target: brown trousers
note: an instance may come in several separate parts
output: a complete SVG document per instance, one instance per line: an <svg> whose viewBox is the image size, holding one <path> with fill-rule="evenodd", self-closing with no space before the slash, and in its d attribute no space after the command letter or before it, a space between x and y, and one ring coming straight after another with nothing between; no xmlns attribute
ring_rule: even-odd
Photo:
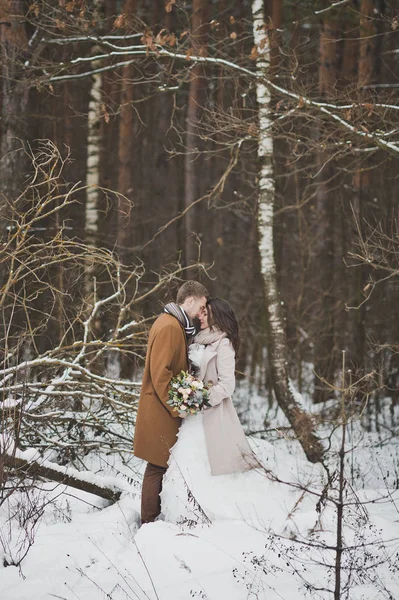
<svg viewBox="0 0 399 600"><path fill-rule="evenodd" d="M141 509L141 520L142 524L153 522L155 519L161 513L161 501L160 494L162 490L162 480L167 468L149 463L147 465L144 475L142 486Z"/></svg>

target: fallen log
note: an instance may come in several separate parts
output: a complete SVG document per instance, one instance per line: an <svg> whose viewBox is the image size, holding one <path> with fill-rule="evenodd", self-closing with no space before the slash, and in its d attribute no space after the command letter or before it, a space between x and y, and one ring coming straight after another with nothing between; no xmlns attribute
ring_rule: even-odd
<svg viewBox="0 0 399 600"><path fill-rule="evenodd" d="M47 461L40 463L36 461L29 461L15 456L11 456L4 453L0 455L0 463L7 468L31 477L38 477L69 486L103 498L113 503L119 500L123 490L114 489L106 485L102 486L99 482L101 477L96 476L96 482L89 480L94 478L93 474L79 471L70 467L63 467Z"/></svg>

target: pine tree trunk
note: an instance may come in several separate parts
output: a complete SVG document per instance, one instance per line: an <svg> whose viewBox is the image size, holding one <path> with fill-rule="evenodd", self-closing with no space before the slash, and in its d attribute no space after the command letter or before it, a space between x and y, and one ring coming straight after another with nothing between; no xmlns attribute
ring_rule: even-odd
<svg viewBox="0 0 399 600"><path fill-rule="evenodd" d="M317 170L318 174L316 196L316 247L317 267L315 271L315 286L317 297L317 316L316 320L317 328L314 347L314 368L315 372L313 402L317 403L326 400L331 392L322 382L321 378L330 383L334 383L335 363L335 350L334 346L335 320L334 255L334 234L335 198L331 190L331 182L334 172L329 153L323 150L323 140L319 139L318 143L320 148L317 158ZM319 93L322 98L331 98L336 88L337 80L336 59L336 22L323 21L321 26L320 43Z"/></svg>
<svg viewBox="0 0 399 600"><path fill-rule="evenodd" d="M366 283L367 268L363 265L358 265L352 272L350 277L348 305L357 308L350 310L348 322L349 344L348 361L353 370L361 376L363 372L366 352L366 335L365 331L366 307L363 289ZM375 101L371 94L369 98L366 90L362 89L367 85L373 82L374 72L374 60L376 40L375 38L376 30L374 22L375 12L374 14L375 3L371 0L362 0L360 7L359 42L358 73L358 102ZM368 191L370 187L370 162L367 158L363 157L358 159L358 166L353 179L354 190L351 219L354 238L356 244L357 228L353 220L357 221L360 231L364 230L365 207L368 201Z"/></svg>
<svg viewBox="0 0 399 600"><path fill-rule="evenodd" d="M132 229L131 211L133 204L133 193L135 158L134 154L135 144L133 131L135 110L133 105L135 94L134 87L135 67L129 64L122 67L122 85L120 101L121 105L119 121L119 138L118 153L119 165L118 192L122 194L119 200L117 228L117 245L119 256L124 264L131 264L133 259L131 248L133 244L132 235ZM136 11L136 0L125 0L123 8L127 28L133 23ZM121 352L120 357L120 377L129 378L132 373L133 365L127 354Z"/></svg>
<svg viewBox="0 0 399 600"><path fill-rule="evenodd" d="M133 65L125 65L122 69L122 80L121 103L119 125L119 145L118 150L119 166L118 191L125 196L125 200L121 198L119 205L118 218L118 247L121 258L128 263L130 257L129 248L132 244L130 223L131 201L133 194L133 186L134 158L133 154L134 146L133 125L134 117L134 109L133 105L134 97L134 86L133 81L135 72ZM125 0L123 11L127 25L131 23L136 11L136 0Z"/></svg>
<svg viewBox="0 0 399 600"><path fill-rule="evenodd" d="M185 208L189 207L196 200L198 187L196 176L198 175L197 164L195 160L195 153L198 147L197 126L204 99L204 83L203 72L204 68L200 63L192 67L188 96L188 101L186 117L186 146L185 150L184 183L185 187L184 204ZM192 39L194 52L201 55L206 51L206 29L208 6L208 0L193 0L191 24L192 30ZM186 214L184 222L185 254L185 262L187 266L196 261L196 247L193 235L195 228L195 209L190 209Z"/></svg>
<svg viewBox="0 0 399 600"><path fill-rule="evenodd" d="M120 103L120 72L116 69L102 73L101 104L101 117L99 125L99 181L100 187L109 190L118 190L119 165L118 161L119 119L118 114ZM100 248L114 249L117 240L118 222L118 203L116 198L104 192L100 192L98 199L97 243ZM104 0L104 35L112 34L117 12L116 0ZM104 311L96 323L97 329L96 333L99 338L106 339L109 332L113 327L115 315L112 311ZM97 362L95 367L100 372L104 372L108 367L119 369L119 355L114 352L105 352L101 357L101 362ZM98 274L98 297L104 298L110 296L113 292L113 287L107 275ZM117 57L110 60L117 63Z"/></svg>
<svg viewBox="0 0 399 600"><path fill-rule="evenodd" d="M120 105L119 90L120 73L115 69L102 74L102 88L101 92L103 113L100 123L100 154L99 181L101 187L111 190L118 189L118 137L119 133L118 120L115 114ZM110 198L105 194L101 194L98 200L100 217L98 223L99 244L109 249L113 249L117 235L117 207L114 203L110 204ZM116 0L105 0L104 7L105 34L110 34L116 17Z"/></svg>
<svg viewBox="0 0 399 600"><path fill-rule="evenodd" d="M287 365L287 351L281 304L276 281L276 270L273 245L273 231L275 192L275 187L272 160L273 160L273 140L271 130L270 102L271 98L270 91L262 79L267 76L270 62L270 47L264 20L263 0L253 0L252 7L254 42L257 48L256 68L258 77L257 88L257 96L259 116L259 136L258 149L259 171L258 210L257 216L259 247L268 329L268 354L274 392L278 403L291 425L309 461L316 462L321 460L324 452L322 444L315 434L313 421L310 415L303 410L296 398L294 389L289 380Z"/></svg>
<svg viewBox="0 0 399 600"><path fill-rule="evenodd" d="M3 216L9 213L3 198L10 202L14 201L22 191L29 163L23 148L27 130L27 113L29 94L28 87L25 83L23 63L28 55L28 41L24 22L25 4L22 0L10 0L6 2L2 2L0 6L0 45L1 61L0 65L1 85L1 104L0 125L1 129L0 166L1 196L0 213Z"/></svg>
<svg viewBox="0 0 399 600"><path fill-rule="evenodd" d="M349 252L354 249L355 225L353 215L353 210L357 211L360 207L360 200L359 191L355 183L356 172L349 175L348 184L341 200L340 213L340 220L338 232L340 244L340 255L345 258L337 265L339 294L343 306L358 306L362 302L361 292L362 288L363 268L359 266L355 268L347 268L346 261ZM339 347L346 350L346 358L347 366L356 369L360 367L359 358L363 353L361 349L364 345L364 338L363 309L358 310L341 311L336 320L336 329ZM349 31L344 32L344 44L342 52L342 60L339 73L340 83L340 93L345 91L358 77L359 55L359 31L350 26Z"/></svg>

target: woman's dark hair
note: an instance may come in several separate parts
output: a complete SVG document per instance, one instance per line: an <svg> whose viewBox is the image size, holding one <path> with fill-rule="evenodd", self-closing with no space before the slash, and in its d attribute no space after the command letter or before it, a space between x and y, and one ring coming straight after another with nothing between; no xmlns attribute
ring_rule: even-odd
<svg viewBox="0 0 399 600"><path fill-rule="evenodd" d="M208 322L211 330L215 326L225 333L232 344L235 352L236 358L238 357L240 344L239 331L239 326L234 311L228 302L220 298L209 298L207 302L208 316Z"/></svg>

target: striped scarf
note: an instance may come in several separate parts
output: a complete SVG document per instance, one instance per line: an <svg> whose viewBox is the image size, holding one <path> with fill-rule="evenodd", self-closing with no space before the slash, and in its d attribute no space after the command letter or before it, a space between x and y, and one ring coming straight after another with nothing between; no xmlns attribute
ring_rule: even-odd
<svg viewBox="0 0 399 600"><path fill-rule="evenodd" d="M196 334L196 328L192 324L188 316L184 310L180 306L173 302L171 302L164 307L163 312L171 315L178 319L178 320L182 325L185 331L187 338L188 338Z"/></svg>

